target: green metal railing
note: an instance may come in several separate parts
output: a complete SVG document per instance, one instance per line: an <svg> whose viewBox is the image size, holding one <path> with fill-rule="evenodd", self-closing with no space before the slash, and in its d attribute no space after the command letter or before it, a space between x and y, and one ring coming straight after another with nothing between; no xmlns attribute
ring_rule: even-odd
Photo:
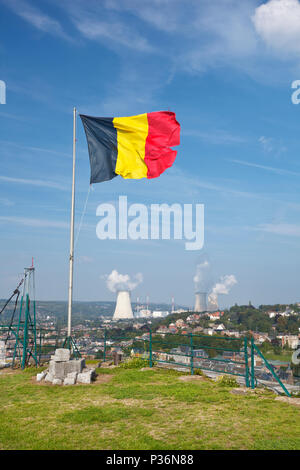
<svg viewBox="0 0 300 470"><path fill-rule="evenodd" d="M246 336L242 338L235 338L223 336L211 336L191 333L187 334L175 333L157 333L148 328L147 337L117 337L108 334L107 330L103 329L103 361L112 356L112 349L117 346L124 350L133 347L140 350L140 354L149 361L149 368L156 364L161 364L165 366L189 369L192 376L198 370L204 370L220 374L227 374L243 378L246 386L254 389L259 383L259 371L255 366L255 355L259 356L267 369L286 395L290 397L290 393L272 366L254 343L253 337L250 341ZM35 362L36 366L41 364L43 360L47 362L58 347L68 346L64 337L59 338L56 331L42 328L31 330L25 328L25 337L20 332L20 324L17 325L0 325L0 333L12 334L10 342L14 345L7 347L7 356L12 359L12 365L18 362L23 369L27 365L24 360L25 354L30 355ZM79 350L75 344L75 356L80 356ZM46 339L46 333L54 333ZM49 341L56 342L50 345Z"/></svg>
<svg viewBox="0 0 300 470"><path fill-rule="evenodd" d="M251 358L253 357L254 359L254 353L256 352L264 362L266 366L271 373L275 379L279 384L283 390L285 394L289 397L291 397L291 395L281 380L267 360L259 349L254 343L254 341L252 337L251 339ZM254 360L253 358L252 365L252 376L254 380L251 383L252 388L255 388L255 382L254 384L255 378Z"/></svg>
<svg viewBox="0 0 300 470"><path fill-rule="evenodd" d="M19 365L23 369L28 365L28 361L24 358L32 358L36 366L39 366L43 360L48 361L51 354L54 354L56 348L64 346L64 338L59 338L54 330L53 333L53 337L49 341L55 341L55 344L51 344L47 343L46 334L50 330L42 328L30 329L21 328L19 324L14 325L0 325L0 334L5 335L6 351L6 357L12 366Z"/></svg>
<svg viewBox="0 0 300 470"><path fill-rule="evenodd" d="M247 343L244 343L245 346L241 348L242 342L240 338L212 337L207 335L163 333L172 338L173 344L169 344L168 341L163 341L161 335L153 332L149 329L147 338L142 338L115 337L109 338L106 329L103 336L104 343L103 350L103 356L104 360L111 356L108 345L108 341L113 341L112 348L123 342L132 341L136 348L139 343L143 345L140 349L149 361L149 366L153 367L153 362L188 368L192 376L197 369L209 370L215 372L223 373L240 376L245 378L245 382L249 387L249 371L247 355ZM213 353L221 353L233 353L242 357L239 361L232 358L213 357ZM245 371L229 371L225 369L229 365L236 365ZM210 346L207 342L213 340L217 342L229 343L229 346L215 345ZM171 350L175 347L187 347L189 352L176 352ZM224 367L206 367L204 361L208 361L212 364L223 364ZM206 357L200 357L195 351L198 349L208 352ZM188 359L184 362L180 362L173 359L177 356ZM168 356L168 360L162 359L163 355ZM165 343L164 350L158 348ZM237 347L228 347L235 343ZM174 344L174 338L179 340ZM247 363L244 357L246 357Z"/></svg>
<svg viewBox="0 0 300 470"><path fill-rule="evenodd" d="M149 328L147 338L141 338L115 337L109 338L106 330L104 330L103 341L104 339L103 354L104 361L111 356L110 349L123 342L132 342L136 345L142 342L144 351L143 355L149 360L149 367L153 367L153 363L162 364L167 364L171 366L181 367L189 369L192 376L197 369L236 376L244 378L246 387L254 389L258 385L258 381L255 375L255 353L264 361L266 367L287 396L291 396L289 392L283 383L272 367L255 344L252 337L251 342L246 336L242 338L236 338L221 336L211 336L207 335L168 333L159 334L155 333ZM165 341L166 345L165 350L157 350L156 344L162 345L164 341L160 338L169 334L173 339L173 344L169 344ZM171 351L174 347L174 339L176 336L180 342L175 346L179 347L184 346L189 348L189 353ZM201 357L194 353L198 349L205 351L208 357ZM183 362L179 362L173 359L177 356L187 357L189 361ZM232 353L234 358L226 358L226 353ZM214 352L223 353L217 357L213 355ZM107 341L112 341L113 345L109 346ZM164 356L169 360L160 359ZM206 344L213 341L213 345ZM230 365L230 370L225 367ZM216 345L220 341L220 346ZM229 346L223 346L227 343ZM237 355L239 360L235 359Z"/></svg>

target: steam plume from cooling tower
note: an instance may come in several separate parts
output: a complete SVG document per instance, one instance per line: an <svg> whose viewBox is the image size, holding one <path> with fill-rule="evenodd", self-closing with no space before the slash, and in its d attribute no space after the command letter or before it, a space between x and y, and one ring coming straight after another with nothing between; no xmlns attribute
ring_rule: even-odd
<svg viewBox="0 0 300 470"><path fill-rule="evenodd" d="M131 279L128 274L120 274L117 270L113 270L109 275L104 276L106 279L106 284L108 288L111 292L126 291L131 291L137 287L143 280L143 275L140 273L138 273Z"/></svg>
<svg viewBox="0 0 300 470"><path fill-rule="evenodd" d="M196 269L196 273L193 279L195 288L195 292L208 292L212 283L211 278L211 265L207 258L204 258L201 262L197 263Z"/></svg>
<svg viewBox="0 0 300 470"><path fill-rule="evenodd" d="M237 282L236 277L233 275L226 275L221 277L220 281L216 283L208 297L209 309L212 310L217 310L218 308L218 295L221 294L228 294L230 290Z"/></svg>
<svg viewBox="0 0 300 470"><path fill-rule="evenodd" d="M141 273L138 273L131 279L128 274L120 274L117 270L113 270L109 275L102 276L106 279L106 284L108 288L111 292L117 292L117 297L115 311L113 317L114 320L129 319L133 319L133 314L131 304L130 292L136 287L143 281L143 277Z"/></svg>

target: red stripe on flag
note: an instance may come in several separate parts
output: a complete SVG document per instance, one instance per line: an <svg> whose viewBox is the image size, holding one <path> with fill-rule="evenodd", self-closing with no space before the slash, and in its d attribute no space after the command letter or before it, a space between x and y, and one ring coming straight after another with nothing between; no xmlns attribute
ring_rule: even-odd
<svg viewBox="0 0 300 470"><path fill-rule="evenodd" d="M170 147L180 145L180 125L176 120L175 112L161 112L147 113L148 121L148 134L145 145L145 162L148 169L147 178L153 178L157 177L173 164L177 155L177 151L171 149Z"/></svg>

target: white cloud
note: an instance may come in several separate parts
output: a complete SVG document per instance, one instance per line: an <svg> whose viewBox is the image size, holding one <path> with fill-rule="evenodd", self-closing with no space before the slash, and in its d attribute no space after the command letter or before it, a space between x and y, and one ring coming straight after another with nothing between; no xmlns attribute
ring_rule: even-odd
<svg viewBox="0 0 300 470"><path fill-rule="evenodd" d="M67 40L72 40L64 31L61 25L57 20L52 18L35 7L23 0L11 0L7 1L4 1L5 5L13 10L15 14L19 16L36 28L41 31L57 36L61 37Z"/></svg>
<svg viewBox="0 0 300 470"><path fill-rule="evenodd" d="M1 205L9 207L14 205L14 201L13 203L10 199L6 198L0 198L0 203Z"/></svg>
<svg viewBox="0 0 300 470"><path fill-rule="evenodd" d="M87 38L93 40L108 40L113 44L118 44L138 51L147 52L153 51L153 48L147 40L139 34L135 32L124 24L117 21L112 22L95 20L91 18L82 18L74 20L74 22L79 31Z"/></svg>
<svg viewBox="0 0 300 470"><path fill-rule="evenodd" d="M230 162L245 166L252 167L268 171L280 175L287 175L299 177L300 173L298 172L293 171L280 168L263 165L245 161L234 159L229 159Z"/></svg>
<svg viewBox="0 0 300 470"><path fill-rule="evenodd" d="M256 8L253 18L254 25L257 32L269 47L278 52L285 55L295 54L300 55L300 4L298 0L269 0L268 2Z"/></svg>
<svg viewBox="0 0 300 470"><path fill-rule="evenodd" d="M270 152L272 152L273 148L273 142L272 138L268 138L264 136L262 136L258 139L264 150L265 151L269 153Z"/></svg>
<svg viewBox="0 0 300 470"><path fill-rule="evenodd" d="M63 191L67 191L70 189L64 185L51 181L47 180L33 179L28 179L11 177L0 175L0 181L3 181L7 183L22 184L33 186L45 187L48 188L55 189Z"/></svg>
<svg viewBox="0 0 300 470"><path fill-rule="evenodd" d="M185 23L190 19L189 8L184 5L182 0L143 0L143 3L139 0L119 0L106 0L105 3L106 8L117 11L128 11L135 15L142 20L161 31L170 32L174 32L180 27L182 28ZM189 5L193 6L193 1L189 0Z"/></svg>
<svg viewBox="0 0 300 470"><path fill-rule="evenodd" d="M37 228L60 228L65 229L69 228L69 224L65 222L57 221L46 220L33 218L20 217L12 216L0 216L0 223L8 223L17 224L30 227Z"/></svg>
<svg viewBox="0 0 300 470"><path fill-rule="evenodd" d="M181 133L182 135L194 137L207 142L211 144L218 144L222 145L227 144L241 143L245 143L245 138L237 135L234 135L224 130L220 129L216 129L211 131L187 130L183 130Z"/></svg>
<svg viewBox="0 0 300 470"><path fill-rule="evenodd" d="M296 237L300 236L300 225L283 223L279 223L277 224L262 224L255 228L255 230L265 232L271 233L279 235L292 236L296 236Z"/></svg>

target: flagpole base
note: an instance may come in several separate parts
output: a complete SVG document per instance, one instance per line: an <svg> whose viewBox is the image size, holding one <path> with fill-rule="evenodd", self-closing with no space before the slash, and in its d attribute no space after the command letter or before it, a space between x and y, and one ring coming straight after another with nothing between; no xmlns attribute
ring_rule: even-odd
<svg viewBox="0 0 300 470"><path fill-rule="evenodd" d="M72 356L77 359L82 357L78 349L75 340L71 337L73 336L67 336L63 344L63 348L65 348L70 350Z"/></svg>

